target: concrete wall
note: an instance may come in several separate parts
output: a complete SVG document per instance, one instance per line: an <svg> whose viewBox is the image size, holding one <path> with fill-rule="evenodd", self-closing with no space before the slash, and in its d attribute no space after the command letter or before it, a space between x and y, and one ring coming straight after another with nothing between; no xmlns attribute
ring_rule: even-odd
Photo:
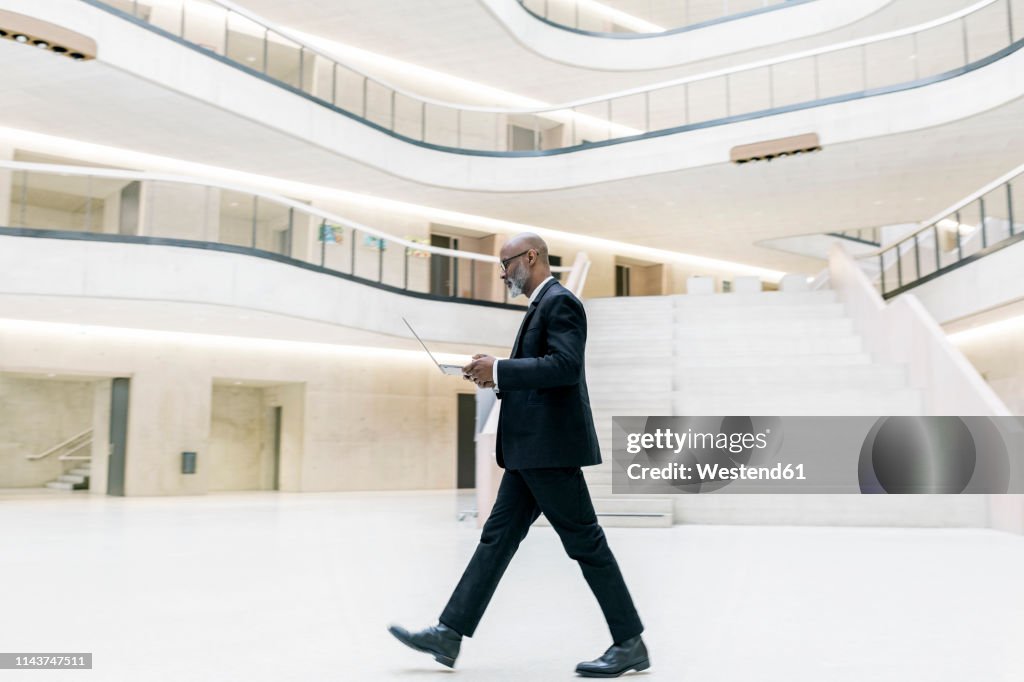
<svg viewBox="0 0 1024 682"><path fill-rule="evenodd" d="M265 483L263 454L266 437L266 416L261 389L236 386L215 386L212 392L212 411L209 444L202 465L210 468L208 490L213 491L242 490L264 490Z"/></svg>
<svg viewBox="0 0 1024 682"><path fill-rule="evenodd" d="M26 456L39 454L92 426L93 394L93 382L37 379L0 374L0 488L40 487L55 479L71 467L58 459L58 453L36 461L27 461Z"/></svg>
<svg viewBox="0 0 1024 682"><path fill-rule="evenodd" d="M95 327L74 334L40 325L3 335L0 371L26 371L28 367L58 372L80 371L131 378L125 494L130 495L202 494L214 489L268 488L258 413L275 404L283 404L281 490L449 489L456 483L456 394L473 388L461 378L443 376L416 356L326 349L300 352L288 344L229 344L150 333L139 333ZM93 413L92 398L101 403L105 392L89 382L37 387L48 382L6 384L3 461L48 447L104 418L101 409ZM263 395L213 386L222 378L277 387L266 388ZM180 472L181 451L199 452L197 474L185 475ZM34 478L21 477L3 485L38 485L56 475L48 471ZM92 486L94 493L105 494L105 477ZM94 469L105 471L106 459L96 458ZM230 439L245 441L228 445Z"/></svg>

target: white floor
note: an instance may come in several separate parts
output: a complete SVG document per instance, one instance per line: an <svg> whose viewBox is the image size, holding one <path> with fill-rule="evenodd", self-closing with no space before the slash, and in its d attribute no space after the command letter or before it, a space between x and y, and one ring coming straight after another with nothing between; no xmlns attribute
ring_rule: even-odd
<svg viewBox="0 0 1024 682"><path fill-rule="evenodd" d="M454 673L394 641L384 628L393 621L414 629L434 622L473 549L479 533L471 522L457 523L454 492L299 494L245 493L186 498L107 498L82 494L3 497L0 501L2 599L0 603L0 650L7 652L94 652L93 671L0 671L0 680L239 682L460 679L467 680L571 680L576 662L598 656L610 643L601 615L580 574L550 528L534 528L509 569L475 637L466 640ZM1024 678L1024 538L989 530L727 527L679 526L669 529L608 529L608 535L646 625L652 668L635 679L704 682L1018 682Z"/></svg>

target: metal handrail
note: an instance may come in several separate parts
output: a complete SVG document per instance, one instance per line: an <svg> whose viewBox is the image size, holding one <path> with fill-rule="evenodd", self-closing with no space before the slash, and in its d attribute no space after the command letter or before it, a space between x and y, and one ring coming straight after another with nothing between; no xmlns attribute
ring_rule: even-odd
<svg viewBox="0 0 1024 682"><path fill-rule="evenodd" d="M655 25L650 20L630 14L604 3L604 18L628 30L624 31L601 31L582 29L580 25L580 16L585 12L595 13L594 9L580 8L579 0L575 0L575 27L551 18L550 5L549 0L537 0L533 4L542 3L543 11L529 6L531 0L516 0L529 14L560 29L586 35L617 38L621 37L636 38L658 37L731 21L762 13L793 7L817 0L762 0L762 7L729 13L728 0L724 0L724 12L719 16L690 23L688 6L684 13L687 17L686 23L668 28ZM652 30L631 29L622 21L616 21L616 15L621 15L620 19L643 25Z"/></svg>
<svg viewBox="0 0 1024 682"><path fill-rule="evenodd" d="M280 195L245 186L230 183L171 174L146 172L132 170L0 160L0 168L10 170L85 177L163 182L199 185L256 196L319 219L339 224L416 251L421 251L442 256L461 258L496 264L501 260L495 256L451 249L410 241L362 223L357 222L330 211ZM552 272L571 272L572 266L551 266Z"/></svg>
<svg viewBox="0 0 1024 682"><path fill-rule="evenodd" d="M945 16L906 28L817 48L813 48L781 56L714 70L705 73L671 79L648 85L541 107L492 107L464 104L425 96L395 85L384 79L372 76L357 67L347 65L343 66L377 84L406 97L430 104L470 112L504 114L534 114L557 113L584 106L604 103L610 100L658 91L668 88L786 63L804 58L818 56L907 36L954 22L989 6L1007 0L980 0L974 4ZM303 50L341 64L338 59L310 45L294 33L271 22L229 0L206 0L223 7L301 46Z"/></svg>
<svg viewBox="0 0 1024 682"><path fill-rule="evenodd" d="M74 453L86 447L91 445L91 439L84 441L67 452L57 457L61 461L90 461L92 458L91 454L83 456L74 456Z"/></svg>
<svg viewBox="0 0 1024 682"><path fill-rule="evenodd" d="M948 218L996 189L1010 182L1024 173L1024 163L979 189L928 219L918 222L918 229L906 236L890 244L884 245L876 253L863 254L855 258L859 260L878 257L882 252L890 250L906 242L910 242L923 233L929 230L943 220Z"/></svg>
<svg viewBox="0 0 1024 682"><path fill-rule="evenodd" d="M38 455L27 455L26 459L33 461L43 459L68 446L85 437L91 438L94 430L91 428L79 433ZM75 450L80 449L81 445Z"/></svg>
<svg viewBox="0 0 1024 682"><path fill-rule="evenodd" d="M21 171L24 176L20 201L25 206L29 175L33 173L111 180L176 184L245 195L253 199L251 242L249 248L257 255L270 254L274 257L283 256L290 262L316 265L313 248L295 256L292 239L296 215L314 219L308 224L312 231L319 222L319 268L361 281L419 294L426 293L455 301L506 305L517 309L522 306L508 302L508 288L501 286L501 294L485 282L483 292L478 296L478 274L483 274L475 264L485 263L497 269L500 262L499 256L436 246L396 236L322 208L267 191L217 180L132 170L0 160L0 170ZM418 257L441 256L454 264L445 293L427 292L422 278L412 283L410 276L428 278L432 268L423 271L410 264ZM277 231L284 233L283 245L269 249L261 245L257 237L257 214L260 200L273 205L285 226ZM340 227L350 230L349 265L343 270L327 263L327 243L333 241L325 227ZM591 262L585 252L579 252L572 265L550 265L550 271L565 275L580 292ZM146 239L174 246L192 246L223 243L234 249L245 245L219 239L196 239L156 238L133 234L114 237L123 241ZM368 239L376 254L369 259L376 264L375 273L366 274L364 257L362 274L356 270L356 235ZM384 253L388 246L399 246L400 265L395 258L385 259ZM23 216L20 228L47 230L49 225L29 225ZM86 189L87 200L86 215L91 217L91 190ZM459 287L460 262L465 265L463 287ZM200 202L210 202L209 192L203 192ZM87 221L85 231L91 232L91 222ZM60 236L67 237L65 228ZM83 189L79 184L74 191Z"/></svg>
<svg viewBox="0 0 1024 682"><path fill-rule="evenodd" d="M336 85L336 70L340 66L364 80L364 90L368 82L390 91L392 100L390 109L391 129L395 126L394 96L400 95L424 107L428 105L447 109L458 116L457 144L452 149L474 149L461 144L461 114L531 115L548 120L569 116L573 123L579 121L606 131L611 140L613 128L619 137L635 135L650 131L649 119L644 130L610 121L612 101L641 95L645 96L646 118L650 117L650 98L653 93L676 87L776 66L807 58L814 58L816 70L818 57L845 50L872 45L909 36L965 19L977 12L999 3L1005 3L1010 20L1009 31L1010 45L1017 43L1013 33L1012 5L1019 0L982 0L948 15L912 26L875 35L715 70L606 94L574 100L555 105L520 107L501 107L461 104L418 94L371 75L357 67L344 64L327 52L310 45L294 33L271 22L229 0L206 0L230 13L235 13L263 29L264 40L270 40L271 32L293 43L299 48L300 68L305 53L325 58L332 65L332 88ZM608 109L607 118L574 111L578 108L603 104ZM88 3L128 16L134 16L114 8L105 0L81 0ZM426 142L425 110L421 110L419 121L422 141ZM362 117L356 112L348 112L363 120L372 122L366 115L366 100L364 95ZM967 57L967 32L965 27L963 34L965 61ZM338 106L334 102L310 93L313 98ZM574 133L571 143L560 148L576 146ZM132 18L145 24L144 19ZM226 58L244 67L240 62ZM300 80L300 90L305 91ZM182 25L184 34L184 12Z"/></svg>
<svg viewBox="0 0 1024 682"><path fill-rule="evenodd" d="M872 252L855 257L857 261L878 260L878 284L883 296L889 298L974 259L1024 238L1024 230L1015 229L1013 193L1013 181L1024 175L1024 165L1020 165L928 219L920 222L913 232ZM985 198L997 190L1006 187L1005 205L1008 231L1006 236L990 243L986 221L990 216L985 213ZM961 212L977 202L981 220L976 235L980 237L982 253L978 254L965 254L965 245L970 245L974 235L969 236L965 241L962 236ZM952 228L956 235L955 260L944 264L939 239L939 229ZM933 243L934 253L934 267L929 263L922 263L921 248ZM912 264L907 262L906 269L913 267L914 278L904 277L904 256L913 252ZM896 266L896 288L887 288L887 272ZM893 253L895 257L887 268L886 256Z"/></svg>

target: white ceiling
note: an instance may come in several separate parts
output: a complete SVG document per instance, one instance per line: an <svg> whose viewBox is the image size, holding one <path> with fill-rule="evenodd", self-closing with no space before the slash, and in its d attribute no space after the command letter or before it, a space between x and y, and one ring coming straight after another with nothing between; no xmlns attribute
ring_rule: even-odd
<svg viewBox="0 0 1024 682"><path fill-rule="evenodd" d="M594 71L554 62L539 56L513 38L478 0L385 0L236 0L239 4L284 27L288 27L511 92L555 104L732 65L888 31L940 17L973 3L963 0L897 0L864 20L817 36L670 69L634 73ZM400 84L415 88L415 80Z"/></svg>
<svg viewBox="0 0 1024 682"><path fill-rule="evenodd" d="M812 272L820 268L820 262L759 247L754 242L790 235L914 221L925 218L1020 163L1024 153L1024 99L967 120L913 133L830 147L816 154L742 166L726 164L551 192L497 194L449 190L417 184L356 163L331 152L115 70L99 62L76 63L3 40L0 44L0 126L29 130L441 208L778 269Z"/></svg>

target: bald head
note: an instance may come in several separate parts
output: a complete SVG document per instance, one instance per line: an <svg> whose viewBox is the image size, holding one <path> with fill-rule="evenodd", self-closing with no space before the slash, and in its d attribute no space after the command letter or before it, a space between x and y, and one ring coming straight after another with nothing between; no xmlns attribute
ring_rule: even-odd
<svg viewBox="0 0 1024 682"><path fill-rule="evenodd" d="M500 249L500 259L507 264L507 270L499 274L513 296L521 292L529 296L537 286L551 274L549 262L547 245L541 237L533 233L525 232L511 237Z"/></svg>
<svg viewBox="0 0 1024 682"><path fill-rule="evenodd" d="M509 239L502 248L502 256L505 258L520 252L532 249L537 251L538 255L542 256L542 259L546 264L548 260L548 251L546 243L542 238L534 233L525 232L516 235Z"/></svg>

